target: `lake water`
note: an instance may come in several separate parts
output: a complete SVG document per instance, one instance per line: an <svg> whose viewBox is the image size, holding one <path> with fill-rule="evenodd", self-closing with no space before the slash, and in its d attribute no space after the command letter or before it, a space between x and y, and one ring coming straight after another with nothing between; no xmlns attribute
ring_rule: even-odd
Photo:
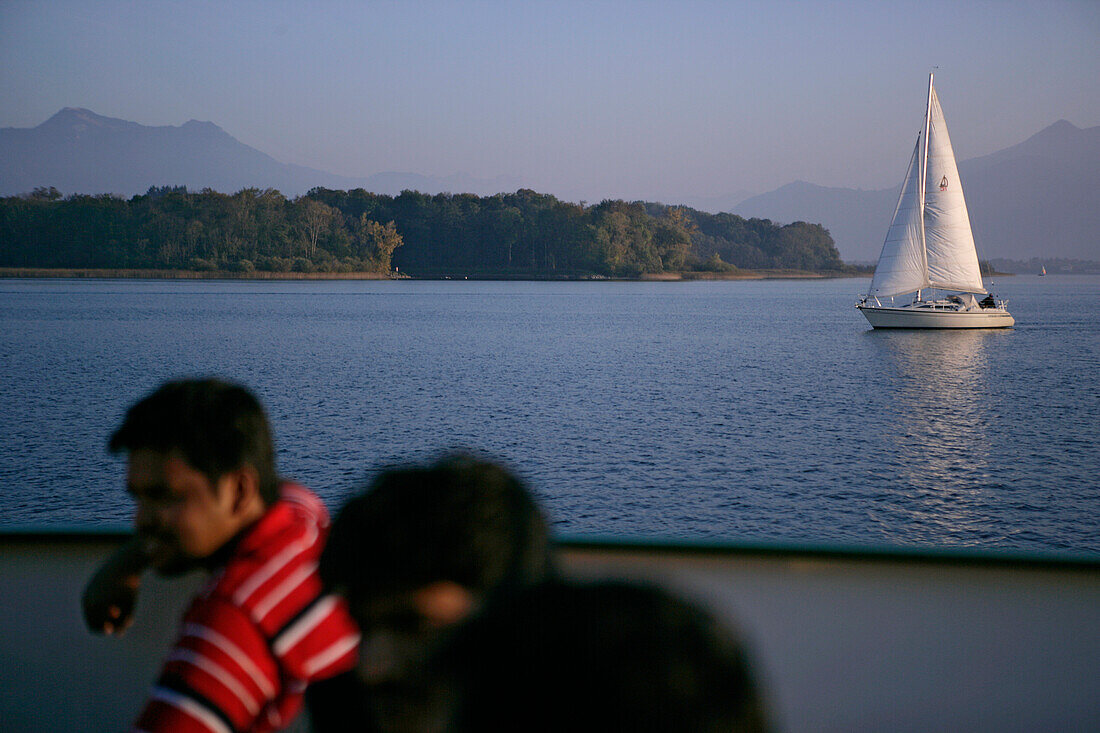
<svg viewBox="0 0 1100 733"><path fill-rule="evenodd" d="M562 535L907 548L969 548L1100 555L1100 276L1020 276L996 283L1018 322L1013 330L959 332L873 331L852 306L868 280L697 282L683 283L400 281L347 282L0 280L0 525L117 526L127 523L131 506L123 489L124 461L105 452L105 440L132 401L172 376L216 373L254 388L267 407L276 431L281 472L307 483L335 507L382 464L427 459L448 448L472 448L502 459L529 480Z"/></svg>

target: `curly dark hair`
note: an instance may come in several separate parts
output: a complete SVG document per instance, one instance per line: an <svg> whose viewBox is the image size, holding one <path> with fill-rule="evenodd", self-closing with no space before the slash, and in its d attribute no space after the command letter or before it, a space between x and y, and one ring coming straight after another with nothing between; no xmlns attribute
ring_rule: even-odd
<svg viewBox="0 0 1100 733"><path fill-rule="evenodd" d="M357 596L414 589L438 581L451 581L483 596L540 581L550 572L549 527L539 508L520 479L495 463L465 454L447 455L431 465L392 468L379 474L365 492L349 500L338 513L319 565L324 582Z"/></svg>

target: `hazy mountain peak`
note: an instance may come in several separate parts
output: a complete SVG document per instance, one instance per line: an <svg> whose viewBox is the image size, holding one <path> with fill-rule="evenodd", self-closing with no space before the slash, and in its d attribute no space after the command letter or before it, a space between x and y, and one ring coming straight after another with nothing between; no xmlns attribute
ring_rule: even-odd
<svg viewBox="0 0 1100 733"><path fill-rule="evenodd" d="M1071 131L1078 131L1081 129L1064 119L1060 119L1039 133L1054 131L1060 132Z"/></svg>
<svg viewBox="0 0 1100 733"><path fill-rule="evenodd" d="M413 173L385 173L357 179L300 166L284 164L234 138L213 122L191 119L179 126L151 126L102 116L84 108L66 107L35 128L0 128L0 195L13 195L50 185L65 193L112 193L131 195L144 193L150 186L183 185L195 191L207 187L230 194L244 188L274 188L292 197L318 186L348 190L361 187L378 193L395 194L408 187L428 194L446 191L488 195L520 187L518 180L503 176L486 181L458 173L445 179Z"/></svg>
<svg viewBox="0 0 1100 733"><path fill-rule="evenodd" d="M61 116L90 117L98 117L98 115L85 108L73 107L65 107L57 113L54 117Z"/></svg>
<svg viewBox="0 0 1100 733"><path fill-rule="evenodd" d="M1034 161L1033 165L1056 166L1064 171L1087 175L1090 171L1095 175L1096 161L1100 160L1100 126L1082 129L1063 119L1048 126L1018 144L982 157L972 159L961 164L976 170L986 170L1026 158Z"/></svg>
<svg viewBox="0 0 1100 733"><path fill-rule="evenodd" d="M1061 119L1036 133L1014 148L1026 148L1038 145L1060 145L1071 144L1088 134L1088 130L1084 130L1063 119Z"/></svg>
<svg viewBox="0 0 1100 733"><path fill-rule="evenodd" d="M818 189L822 187L801 179L797 179L780 187L778 190L785 191L800 191Z"/></svg>
<svg viewBox="0 0 1100 733"><path fill-rule="evenodd" d="M1042 129L1014 147L1028 146L1029 144L1076 139L1082 132L1082 130L1065 119L1061 119L1056 122Z"/></svg>
<svg viewBox="0 0 1100 733"><path fill-rule="evenodd" d="M76 119L88 121L98 121L104 118L85 108L73 107L64 107L50 119L53 120L61 119L68 120Z"/></svg>
<svg viewBox="0 0 1100 733"><path fill-rule="evenodd" d="M212 131L224 132L219 126L212 122L208 121L202 121L195 119L191 119L182 125L182 129L194 131L214 132Z"/></svg>
<svg viewBox="0 0 1100 733"><path fill-rule="evenodd" d="M34 129L51 130L65 129L70 130L101 129L113 129L137 125L134 123L112 118L104 117L84 108L70 107L65 107Z"/></svg>

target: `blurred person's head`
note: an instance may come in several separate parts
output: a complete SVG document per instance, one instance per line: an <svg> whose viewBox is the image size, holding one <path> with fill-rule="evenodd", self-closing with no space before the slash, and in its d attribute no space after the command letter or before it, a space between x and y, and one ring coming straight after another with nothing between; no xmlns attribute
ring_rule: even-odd
<svg viewBox="0 0 1100 733"><path fill-rule="evenodd" d="M454 733L495 730L555 731L588 730L729 732L767 730L762 701L742 647L732 632L703 609L656 587L620 581L573 583L552 581L498 602L455 634L435 660L439 676L452 687L450 730Z"/></svg>
<svg viewBox="0 0 1100 733"><path fill-rule="evenodd" d="M429 465L392 468L379 474L365 492L349 500L338 513L321 560L321 576L328 586L345 597L362 633L358 678L368 689L367 704L378 725L388 730L429 727L423 720L437 709L422 681L425 663L445 634L492 599L544 579L551 570L549 525L524 484L515 475L492 462L464 455L452 455Z"/></svg>
<svg viewBox="0 0 1100 733"><path fill-rule="evenodd" d="M258 400L242 386L214 379L193 379L168 382L129 408L122 424L111 437L108 446L112 452L127 452L127 488L135 501L134 529L144 540L152 565L163 574L174 574L186 570L216 555L230 541L259 518L278 495L273 443L266 416Z"/></svg>

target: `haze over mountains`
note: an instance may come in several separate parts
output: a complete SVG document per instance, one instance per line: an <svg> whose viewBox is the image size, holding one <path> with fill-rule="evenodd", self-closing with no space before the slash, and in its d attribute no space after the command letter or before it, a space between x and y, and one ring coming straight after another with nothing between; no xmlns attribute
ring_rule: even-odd
<svg viewBox="0 0 1100 733"><path fill-rule="evenodd" d="M413 173L385 172L359 178L339 175L302 166L282 163L234 138L214 123L191 120L180 126L150 126L102 116L83 108L65 108L35 128L0 128L0 195L18 195L39 186L53 186L63 193L113 193L128 197L146 192L150 186L185 186L194 192L207 187L228 194L247 188L273 188L292 198L318 186L343 190L362 188L378 193L396 194L407 188L433 194L440 191L464 191L485 195L520 188L519 182L511 179L480 180L459 174L442 179Z"/></svg>
<svg viewBox="0 0 1100 733"><path fill-rule="evenodd" d="M86 109L65 108L35 128L0 128L0 195L19 195L40 186L54 186L63 193L112 193L128 196L145 193L150 186L186 185L192 191L208 187L229 194L248 187L276 189L291 197L317 186L345 190L358 188L394 195L407 188L432 193L447 191L488 195L522 188L522 180L506 177L483 181L459 174L445 178L388 171L357 179L281 162L239 141L213 123L192 120L180 126L151 127L98 115ZM1035 256L1100 259L1100 126L1081 130L1063 119L1013 147L959 163L981 258L1029 259ZM822 224L832 235L845 261L875 261L897 199L898 188L871 191L826 187L799 181L758 196L671 201L714 213L721 210L786 223L798 220ZM898 186L907 161L898 160Z"/></svg>
<svg viewBox="0 0 1100 733"><path fill-rule="evenodd" d="M1030 259L1034 257L1060 257L1092 260L1100 259L1100 127L1081 129L1062 119L1021 143L992 154L958 162L979 254L983 258ZM897 201L907 160L898 160L898 187L871 191L824 187L800 181L739 202L731 208L734 213L786 222L799 219L824 225L831 233L845 261L876 261Z"/></svg>

